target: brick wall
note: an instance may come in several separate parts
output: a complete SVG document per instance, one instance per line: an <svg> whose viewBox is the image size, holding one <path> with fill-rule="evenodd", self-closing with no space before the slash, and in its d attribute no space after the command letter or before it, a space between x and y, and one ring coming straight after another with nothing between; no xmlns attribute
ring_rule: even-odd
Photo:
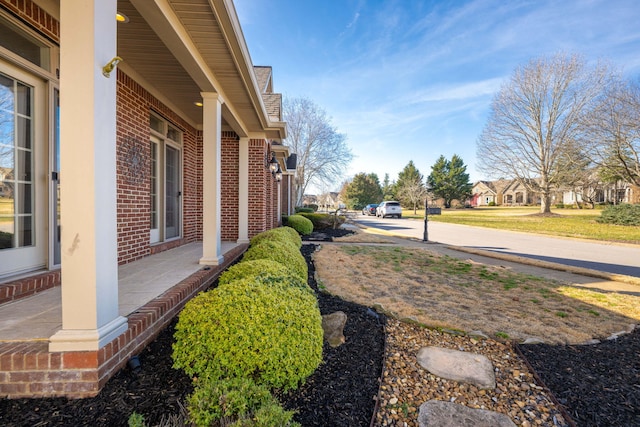
<svg viewBox="0 0 640 427"><path fill-rule="evenodd" d="M264 140L256 139L249 139L249 146L249 223L248 232L249 238L267 229L267 182L271 175L265 166L265 160L267 153L267 148Z"/></svg>
<svg viewBox="0 0 640 427"><path fill-rule="evenodd" d="M238 216L239 206L239 138L235 132L222 131L221 158L221 207L221 236L222 240L236 241L239 235L238 228L239 214Z"/></svg>
<svg viewBox="0 0 640 427"><path fill-rule="evenodd" d="M59 22L37 5L30 0L0 0L0 7L9 11L41 34L59 44L60 27Z"/></svg>
<svg viewBox="0 0 640 427"><path fill-rule="evenodd" d="M150 168L151 164L149 118L152 111L160 115L170 123L182 131L183 143L182 149L183 161L183 236L180 245L201 239L202 233L202 183L202 135L143 88L130 77L118 69L117 96L117 218L118 240L118 263L125 264L153 253L149 242L150 218Z"/></svg>

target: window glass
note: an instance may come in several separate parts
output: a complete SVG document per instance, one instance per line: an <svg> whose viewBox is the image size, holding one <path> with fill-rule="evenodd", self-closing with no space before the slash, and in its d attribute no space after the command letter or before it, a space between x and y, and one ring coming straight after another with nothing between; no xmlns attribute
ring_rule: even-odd
<svg viewBox="0 0 640 427"><path fill-rule="evenodd" d="M40 67L48 71L50 70L49 60L50 54L50 48L24 32L14 25L0 17L0 45L23 58Z"/></svg>
<svg viewBox="0 0 640 427"><path fill-rule="evenodd" d="M150 128L153 130L162 134L164 133L164 122L157 117L153 115L150 115Z"/></svg>

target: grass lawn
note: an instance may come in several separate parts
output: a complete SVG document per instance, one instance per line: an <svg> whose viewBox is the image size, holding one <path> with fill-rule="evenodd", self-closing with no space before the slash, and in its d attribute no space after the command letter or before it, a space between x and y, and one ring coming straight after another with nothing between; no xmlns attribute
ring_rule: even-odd
<svg viewBox="0 0 640 427"><path fill-rule="evenodd" d="M456 329L468 332L479 329L493 337L521 339L534 336L551 343L581 343L593 338L602 338L640 321L640 294L622 294L614 292L605 292L518 273L502 267L486 265L441 255L427 249L392 246L362 245L350 238L350 244L324 245L314 256L319 285L332 294L369 306L380 305L389 313L400 319L409 318L426 326Z"/></svg>
<svg viewBox="0 0 640 427"><path fill-rule="evenodd" d="M635 244L640 244L640 227L611 225L597 223L596 218L600 217L601 209L552 209L552 213L557 215L546 217L536 215L539 211L539 207L482 207L469 209L454 209L442 210L442 215L430 215L429 220L433 221L526 232L606 241L623 242ZM413 210L403 210L403 217L424 219L424 210L418 210L414 216Z"/></svg>

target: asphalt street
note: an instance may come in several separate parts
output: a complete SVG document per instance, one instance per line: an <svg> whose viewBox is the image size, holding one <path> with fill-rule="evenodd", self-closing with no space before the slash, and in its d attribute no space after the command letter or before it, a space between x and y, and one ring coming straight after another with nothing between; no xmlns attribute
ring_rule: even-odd
<svg viewBox="0 0 640 427"><path fill-rule="evenodd" d="M466 248L483 250L530 258L555 263L590 269L609 273L640 277L640 245L623 245L576 239L561 238L541 235L451 224L429 221L427 228L429 241ZM353 219L364 226L380 229L398 236L423 240L424 228L424 220L388 218L382 219L371 216L356 215Z"/></svg>

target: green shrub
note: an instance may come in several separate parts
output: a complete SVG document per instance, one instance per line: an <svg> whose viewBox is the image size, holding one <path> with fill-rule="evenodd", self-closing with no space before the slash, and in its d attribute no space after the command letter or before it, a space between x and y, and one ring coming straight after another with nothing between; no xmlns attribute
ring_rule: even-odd
<svg viewBox="0 0 640 427"><path fill-rule="evenodd" d="M263 426L267 427L292 426L300 425L292 421L294 411L285 411L271 394L267 387L258 385L246 378L234 378L217 381L202 381L197 383L194 391L187 399L187 405L191 421L197 426L212 426L224 418L226 425L237 426Z"/></svg>
<svg viewBox="0 0 640 427"><path fill-rule="evenodd" d="M251 378L257 383L271 388L294 389L317 368L322 359L323 334L319 309L314 295L279 278L262 278L257 280L243 279L219 286L211 291L201 293L187 303L180 314L176 329L172 355L175 368L183 369L187 375L198 377L198 381L205 379L215 381L227 378Z"/></svg>
<svg viewBox="0 0 640 427"><path fill-rule="evenodd" d="M299 215L303 216L311 221L313 225L313 230L318 230L330 228L337 228L345 222L346 218L343 216L331 214L321 213L300 213Z"/></svg>
<svg viewBox="0 0 640 427"><path fill-rule="evenodd" d="M0 249L10 248L13 247L13 235L12 233L0 231Z"/></svg>
<svg viewBox="0 0 640 427"><path fill-rule="evenodd" d="M298 286L312 293L312 289L307 284L301 280L298 273L293 269L277 261L266 259L257 259L253 260L243 261L227 269L219 278L218 284L223 285L241 279L246 279L279 278L288 282L293 286Z"/></svg>
<svg viewBox="0 0 640 427"><path fill-rule="evenodd" d="M488 206L496 206L496 202L494 201L492 201L488 203Z"/></svg>
<svg viewBox="0 0 640 427"><path fill-rule="evenodd" d="M250 246L243 256L242 261L248 261L260 259L266 259L275 261L284 265L297 274L300 280L306 283L308 279L308 269L307 264L299 249L292 244L279 241L272 241L264 240L254 245Z"/></svg>
<svg viewBox="0 0 640 427"><path fill-rule="evenodd" d="M556 209L564 209L565 207L564 203L558 203L555 205Z"/></svg>
<svg viewBox="0 0 640 427"><path fill-rule="evenodd" d="M314 212L313 208L307 207L296 207L295 209L295 213L312 213Z"/></svg>
<svg viewBox="0 0 640 427"><path fill-rule="evenodd" d="M271 229L260 233L251 238L250 244L254 245L263 240L272 240L283 241L293 243L299 248L302 246L302 239L297 231L290 227L285 226Z"/></svg>
<svg viewBox="0 0 640 427"><path fill-rule="evenodd" d="M636 204L635 205L629 204L622 204L620 205L613 205L605 207L601 213L600 217L596 219L597 222L602 223L619 225L630 226L640 226L640 205Z"/></svg>
<svg viewBox="0 0 640 427"><path fill-rule="evenodd" d="M296 214L288 217L287 225L295 230L302 235L307 235L313 233L313 225L312 221L305 217L300 214Z"/></svg>

